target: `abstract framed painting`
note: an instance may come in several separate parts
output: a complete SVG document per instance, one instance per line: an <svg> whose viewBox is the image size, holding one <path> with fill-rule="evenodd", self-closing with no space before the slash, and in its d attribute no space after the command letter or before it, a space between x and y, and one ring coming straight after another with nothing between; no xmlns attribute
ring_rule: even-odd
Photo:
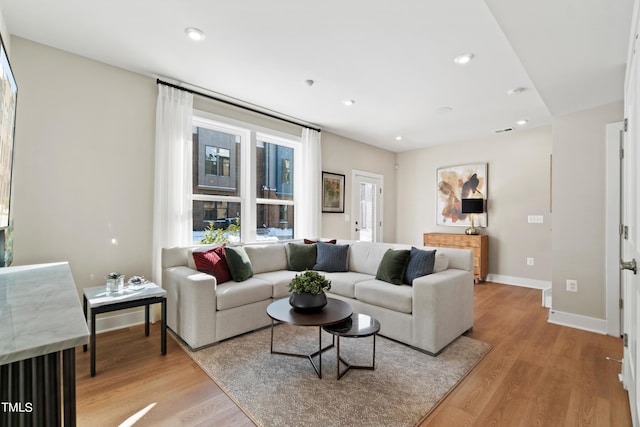
<svg viewBox="0 0 640 427"><path fill-rule="evenodd" d="M460 226L469 227L471 223L470 214L462 214L462 198L480 198L487 199L488 178L487 173L488 163L478 163L437 168L437 181L436 224L442 226ZM487 213L475 214L475 225L481 227L487 227Z"/></svg>
<svg viewBox="0 0 640 427"><path fill-rule="evenodd" d="M344 213L345 187L345 175L327 172L322 171L322 213Z"/></svg>

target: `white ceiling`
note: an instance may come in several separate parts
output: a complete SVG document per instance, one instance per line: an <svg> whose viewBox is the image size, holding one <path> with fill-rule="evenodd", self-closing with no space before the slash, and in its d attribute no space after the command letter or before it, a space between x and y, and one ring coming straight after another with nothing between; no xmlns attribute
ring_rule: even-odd
<svg viewBox="0 0 640 427"><path fill-rule="evenodd" d="M517 119L528 119L527 128L550 124L551 117L622 100L633 0L326 0L314 2L298 0L93 0L0 0L7 29L11 34L132 71L216 93L287 115L334 133L397 152L449 142L488 136L498 129L515 128ZM203 42L193 42L184 36L185 27L198 27L208 35ZM476 58L464 67L453 63L454 57L471 51ZM521 95L507 95L509 88L526 87ZM350 108L341 104L346 98L357 101ZM316 81L312 87L304 83L308 78ZM441 112L442 107L452 107L453 112Z"/></svg>

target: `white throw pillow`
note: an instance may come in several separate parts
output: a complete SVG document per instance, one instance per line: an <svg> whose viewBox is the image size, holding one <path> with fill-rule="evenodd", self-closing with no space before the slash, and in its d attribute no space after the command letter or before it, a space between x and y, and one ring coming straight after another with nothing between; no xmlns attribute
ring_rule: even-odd
<svg viewBox="0 0 640 427"><path fill-rule="evenodd" d="M448 269L449 260L447 255L446 254L441 252L442 251L436 251L436 256L434 266L433 273L437 273Z"/></svg>

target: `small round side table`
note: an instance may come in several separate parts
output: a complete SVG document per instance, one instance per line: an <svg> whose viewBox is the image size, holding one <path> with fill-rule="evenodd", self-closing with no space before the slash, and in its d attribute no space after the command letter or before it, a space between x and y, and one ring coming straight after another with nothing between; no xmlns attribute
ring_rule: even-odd
<svg viewBox="0 0 640 427"><path fill-rule="evenodd" d="M356 369L375 370L375 364L376 335L380 329L380 323L372 317L364 314L354 313L344 321L336 324L323 326L325 331L337 337L337 341L336 345L337 349L336 371L337 379L341 379L350 369ZM370 366L364 365L352 365L342 358L340 354L340 337L355 338L373 336L372 364ZM340 373L340 361L347 367L344 371Z"/></svg>

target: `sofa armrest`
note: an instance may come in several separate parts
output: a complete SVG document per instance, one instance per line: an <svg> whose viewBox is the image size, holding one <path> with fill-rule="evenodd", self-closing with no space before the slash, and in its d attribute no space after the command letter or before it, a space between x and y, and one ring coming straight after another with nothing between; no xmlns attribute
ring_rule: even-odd
<svg viewBox="0 0 640 427"><path fill-rule="evenodd" d="M432 353L436 354L456 338L469 329L473 327L474 309L473 303L474 295L474 280L473 275L470 271L455 269L449 269L444 271L413 279L413 313L414 321L413 336L415 345Z"/></svg>
<svg viewBox="0 0 640 427"><path fill-rule="evenodd" d="M217 282L215 277L208 274L202 273L185 266L176 266L163 269L162 278L163 287L167 292L167 325L193 349L201 347L215 342L216 320L216 292Z"/></svg>

